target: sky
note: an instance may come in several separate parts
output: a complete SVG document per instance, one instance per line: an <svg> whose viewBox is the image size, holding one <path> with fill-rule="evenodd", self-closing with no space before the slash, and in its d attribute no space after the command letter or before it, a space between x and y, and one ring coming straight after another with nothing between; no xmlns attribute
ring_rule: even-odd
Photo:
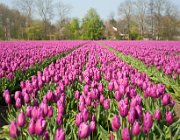
<svg viewBox="0 0 180 140"><path fill-rule="evenodd" d="M117 15L118 8L121 2L125 0L61 0L62 2L66 4L70 4L72 7L71 14L70 12L69 17L74 17L81 18L86 14L88 9L93 8L95 8L102 19L106 19L111 15L109 14L114 13L115 18L118 18L118 13ZM11 7L15 6L14 5L14 0L0 0L0 3L3 3ZM173 1L175 5L179 7L180 10L180 0L170 0Z"/></svg>

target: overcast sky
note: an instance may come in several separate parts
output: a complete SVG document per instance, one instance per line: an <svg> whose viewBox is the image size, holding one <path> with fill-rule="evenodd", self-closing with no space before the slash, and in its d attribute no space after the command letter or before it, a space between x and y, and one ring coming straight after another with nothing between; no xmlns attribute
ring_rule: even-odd
<svg viewBox="0 0 180 140"><path fill-rule="evenodd" d="M102 19L107 19L111 13L114 13L116 18L117 16L117 11L118 7L123 0L60 0L66 4L70 4L73 7L71 11L70 17L76 17L81 18L86 14L87 10L91 8L95 8ZM14 6L14 0L0 0L0 2L5 3L5 4L10 6L10 7ZM177 5L179 8L180 9L180 0L170 0ZM55 0L57 1L59 0Z"/></svg>

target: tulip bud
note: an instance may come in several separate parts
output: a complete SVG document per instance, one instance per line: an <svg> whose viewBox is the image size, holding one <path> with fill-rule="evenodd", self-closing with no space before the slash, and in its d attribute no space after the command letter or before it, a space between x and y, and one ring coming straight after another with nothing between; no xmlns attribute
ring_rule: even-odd
<svg viewBox="0 0 180 140"><path fill-rule="evenodd" d="M112 132L111 131L109 140L114 140L114 136Z"/></svg>
<svg viewBox="0 0 180 140"><path fill-rule="evenodd" d="M18 98L16 99L16 103L15 103L17 108L21 108L22 104L21 100L22 99Z"/></svg>
<svg viewBox="0 0 180 140"><path fill-rule="evenodd" d="M5 96L10 95L9 90L5 90L3 93L3 97L5 98Z"/></svg>
<svg viewBox="0 0 180 140"><path fill-rule="evenodd" d="M83 118L81 113L79 113L76 115L76 119L75 122L78 127L79 127L79 125L83 122Z"/></svg>
<svg viewBox="0 0 180 140"><path fill-rule="evenodd" d="M31 116L32 107L30 106L29 105L26 109L26 116L30 118Z"/></svg>
<svg viewBox="0 0 180 140"><path fill-rule="evenodd" d="M114 83L113 82L109 82L108 86L108 90L111 91L112 91L114 87Z"/></svg>
<svg viewBox="0 0 180 140"><path fill-rule="evenodd" d="M61 93L61 88L62 87L58 86L56 88L56 93L59 94Z"/></svg>
<svg viewBox="0 0 180 140"><path fill-rule="evenodd" d="M20 112L17 118L17 126L22 127L24 127L26 122L25 114L22 112Z"/></svg>
<svg viewBox="0 0 180 140"><path fill-rule="evenodd" d="M31 112L31 116L35 121L38 117L38 107L34 106L36 107L33 107Z"/></svg>
<svg viewBox="0 0 180 140"><path fill-rule="evenodd" d="M122 133L122 140L130 140L131 138L130 137L130 133L128 128L123 128Z"/></svg>
<svg viewBox="0 0 180 140"><path fill-rule="evenodd" d="M36 97L33 102L34 107L35 106L38 106L39 105L38 100Z"/></svg>
<svg viewBox="0 0 180 140"><path fill-rule="evenodd" d="M148 133L150 130L152 126L153 122L151 113L147 112L146 112L143 117L143 128L142 129L144 133Z"/></svg>
<svg viewBox="0 0 180 140"><path fill-rule="evenodd" d="M82 82L83 80L82 76L80 74L79 79L79 81Z"/></svg>
<svg viewBox="0 0 180 140"><path fill-rule="evenodd" d="M94 114L93 114L91 118L92 121L96 121L96 118Z"/></svg>
<svg viewBox="0 0 180 140"><path fill-rule="evenodd" d="M53 115L53 110L52 106L48 106L48 116L50 119Z"/></svg>
<svg viewBox="0 0 180 140"><path fill-rule="evenodd" d="M42 101L42 103L47 104L48 104L47 96L45 95L44 94Z"/></svg>
<svg viewBox="0 0 180 140"><path fill-rule="evenodd" d="M119 112L122 117L126 117L128 114L128 107L124 101L125 100L121 100L118 105Z"/></svg>
<svg viewBox="0 0 180 140"><path fill-rule="evenodd" d="M127 106L129 103L129 98L127 97L125 99L124 97L124 102Z"/></svg>
<svg viewBox="0 0 180 140"><path fill-rule="evenodd" d="M136 118L139 119L142 117L142 106L138 105L136 107L135 105L136 114Z"/></svg>
<svg viewBox="0 0 180 140"><path fill-rule="evenodd" d="M168 105L170 103L170 99L171 99L169 94L164 94L164 96L162 98L162 104L164 105Z"/></svg>
<svg viewBox="0 0 180 140"><path fill-rule="evenodd" d="M136 136L139 135L140 131L140 126L139 122L136 121L136 123L135 121L132 127L132 134Z"/></svg>
<svg viewBox="0 0 180 140"><path fill-rule="evenodd" d="M88 96L85 98L85 102L87 106L90 106L91 104L92 99L90 98L92 97Z"/></svg>
<svg viewBox="0 0 180 140"><path fill-rule="evenodd" d="M40 107L43 111L43 114L46 116L48 113L48 104L44 103L42 103L41 102Z"/></svg>
<svg viewBox="0 0 180 140"><path fill-rule="evenodd" d="M90 129L87 123L83 122L84 123L81 123L78 129L78 135L82 140L82 138L86 138L89 137L90 133Z"/></svg>
<svg viewBox="0 0 180 140"><path fill-rule="evenodd" d="M37 108L37 118L44 118L45 116L43 112L43 109L41 108Z"/></svg>
<svg viewBox="0 0 180 140"><path fill-rule="evenodd" d="M61 93L60 99L59 100L63 103L61 104L65 104L66 100L65 95L65 93Z"/></svg>
<svg viewBox="0 0 180 140"><path fill-rule="evenodd" d="M50 90L48 90L47 95L47 100L49 101L53 100L53 92Z"/></svg>
<svg viewBox="0 0 180 140"><path fill-rule="evenodd" d="M88 93L89 89L88 85L85 85L83 89L83 92L86 96Z"/></svg>
<svg viewBox="0 0 180 140"><path fill-rule="evenodd" d="M3 98L5 98L5 102L8 104L12 103L11 102L11 98L10 94L5 94L7 95Z"/></svg>
<svg viewBox="0 0 180 140"><path fill-rule="evenodd" d="M20 91L16 91L14 97L16 101L18 98L21 98L22 94Z"/></svg>
<svg viewBox="0 0 180 140"><path fill-rule="evenodd" d="M10 136L13 138L17 138L15 137L19 136L19 131L16 125L16 122L14 121L12 121L10 125L9 130Z"/></svg>
<svg viewBox="0 0 180 140"><path fill-rule="evenodd" d="M173 116L172 112L166 112L166 121L168 124L172 124L173 122Z"/></svg>
<svg viewBox="0 0 180 140"><path fill-rule="evenodd" d="M43 119L41 118L37 120L35 126L35 133L38 135L42 135L42 134L44 131L46 127L46 121Z"/></svg>
<svg viewBox="0 0 180 140"><path fill-rule="evenodd" d="M103 91L103 84L101 83L100 82L98 86L98 90L101 94Z"/></svg>
<svg viewBox="0 0 180 140"><path fill-rule="evenodd" d="M85 82L88 86L90 84L90 80L88 76L85 76L84 79Z"/></svg>
<svg viewBox="0 0 180 140"><path fill-rule="evenodd" d="M91 121L90 123L90 127L89 125L91 132L94 132L96 128L96 122L95 121Z"/></svg>
<svg viewBox="0 0 180 140"><path fill-rule="evenodd" d="M108 110L110 107L110 100L109 99L105 99L103 103L103 106L105 110Z"/></svg>
<svg viewBox="0 0 180 140"><path fill-rule="evenodd" d="M121 87L122 89L122 86L119 87L119 86L117 82L118 81L114 81L113 86L114 84L114 89L115 91L120 90ZM119 92L122 93L123 95L124 91L123 93L121 92Z"/></svg>
<svg viewBox="0 0 180 140"><path fill-rule="evenodd" d="M154 117L158 122L161 118L161 114L160 110L156 110L154 114Z"/></svg>
<svg viewBox="0 0 180 140"><path fill-rule="evenodd" d="M120 126L120 120L118 115L114 115L114 117L112 119L111 125L113 130L115 131L119 130Z"/></svg>
<svg viewBox="0 0 180 140"><path fill-rule="evenodd" d="M63 122L63 115L62 114L58 114L57 119L56 117L56 121L57 125L61 126Z"/></svg>
<svg viewBox="0 0 180 140"><path fill-rule="evenodd" d="M26 93L25 93L24 97L24 101L27 105L30 101L30 96Z"/></svg>
<svg viewBox="0 0 180 140"><path fill-rule="evenodd" d="M21 89L25 88L26 85L24 81L21 81L20 84Z"/></svg>
<svg viewBox="0 0 180 140"><path fill-rule="evenodd" d="M32 136L35 132L35 123L34 119L31 119L28 125L28 131Z"/></svg>
<svg viewBox="0 0 180 140"><path fill-rule="evenodd" d="M135 120L136 114L135 108L130 108L129 112L128 113L128 122L131 124L133 124Z"/></svg>
<svg viewBox="0 0 180 140"><path fill-rule="evenodd" d="M169 101L171 102L171 106L174 107L175 103L175 101L173 100Z"/></svg>
<svg viewBox="0 0 180 140"><path fill-rule="evenodd" d="M58 108L58 114L62 114L63 115L65 111L65 108L63 104L61 104L63 103L59 104L57 108Z"/></svg>
<svg viewBox="0 0 180 140"><path fill-rule="evenodd" d="M102 93L100 96L100 103L102 104L104 101L104 95Z"/></svg>
<svg viewBox="0 0 180 140"><path fill-rule="evenodd" d="M83 111L83 110L85 107L85 103L84 102L80 102L78 106L79 110L79 111Z"/></svg>
<svg viewBox="0 0 180 140"><path fill-rule="evenodd" d="M56 131L55 135L54 140L65 140L65 132L63 128L60 129L59 127Z"/></svg>
<svg viewBox="0 0 180 140"><path fill-rule="evenodd" d="M80 97L80 95L79 91L75 91L75 95L74 96L77 101Z"/></svg>
<svg viewBox="0 0 180 140"><path fill-rule="evenodd" d="M87 121L89 117L89 113L88 109L84 108L82 112L83 121Z"/></svg>
<svg viewBox="0 0 180 140"><path fill-rule="evenodd" d="M117 102L119 102L121 98L121 93L120 95L119 91L115 91L115 95L114 95Z"/></svg>
<svg viewBox="0 0 180 140"><path fill-rule="evenodd" d="M49 132L46 130L43 134L44 139L42 140L50 140Z"/></svg>

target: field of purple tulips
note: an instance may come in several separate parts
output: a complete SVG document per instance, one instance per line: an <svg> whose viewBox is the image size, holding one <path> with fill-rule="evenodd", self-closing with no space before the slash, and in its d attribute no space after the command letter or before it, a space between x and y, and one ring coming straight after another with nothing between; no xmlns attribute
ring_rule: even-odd
<svg viewBox="0 0 180 140"><path fill-rule="evenodd" d="M6 113L1 113L0 121L5 121L0 130L0 139L35 140L80 140L80 139L93 140L176 140L180 139L180 115L178 112L179 108L180 94L180 42L154 41L23 41L21 42L0 42L0 80L1 106L5 108Z"/></svg>

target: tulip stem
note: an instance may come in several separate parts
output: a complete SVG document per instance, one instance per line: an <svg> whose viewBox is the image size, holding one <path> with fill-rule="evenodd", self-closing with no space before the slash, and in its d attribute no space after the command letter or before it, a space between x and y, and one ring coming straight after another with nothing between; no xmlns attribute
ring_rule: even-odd
<svg viewBox="0 0 180 140"><path fill-rule="evenodd" d="M22 140L23 140L23 129L21 127L21 136Z"/></svg>
<svg viewBox="0 0 180 140"><path fill-rule="evenodd" d="M31 139L34 140L33 134L32 136L31 134Z"/></svg>
<svg viewBox="0 0 180 140"><path fill-rule="evenodd" d="M11 112L10 105L8 103L8 109L11 114Z"/></svg>
<svg viewBox="0 0 180 140"><path fill-rule="evenodd" d="M122 118L123 126L125 129L126 125L126 118Z"/></svg>
<svg viewBox="0 0 180 140"><path fill-rule="evenodd" d="M149 136L151 135L149 135L150 131L148 134L148 140L150 140Z"/></svg>
<svg viewBox="0 0 180 140"><path fill-rule="evenodd" d="M170 134L170 140L172 140L172 135L171 126L169 126Z"/></svg>
<svg viewBox="0 0 180 140"><path fill-rule="evenodd" d="M108 132L109 134L109 130L108 117L108 109L106 112L107 117L106 115L107 121Z"/></svg>
<svg viewBox="0 0 180 140"><path fill-rule="evenodd" d="M116 131L117 139L118 140L120 139L119 131Z"/></svg>

